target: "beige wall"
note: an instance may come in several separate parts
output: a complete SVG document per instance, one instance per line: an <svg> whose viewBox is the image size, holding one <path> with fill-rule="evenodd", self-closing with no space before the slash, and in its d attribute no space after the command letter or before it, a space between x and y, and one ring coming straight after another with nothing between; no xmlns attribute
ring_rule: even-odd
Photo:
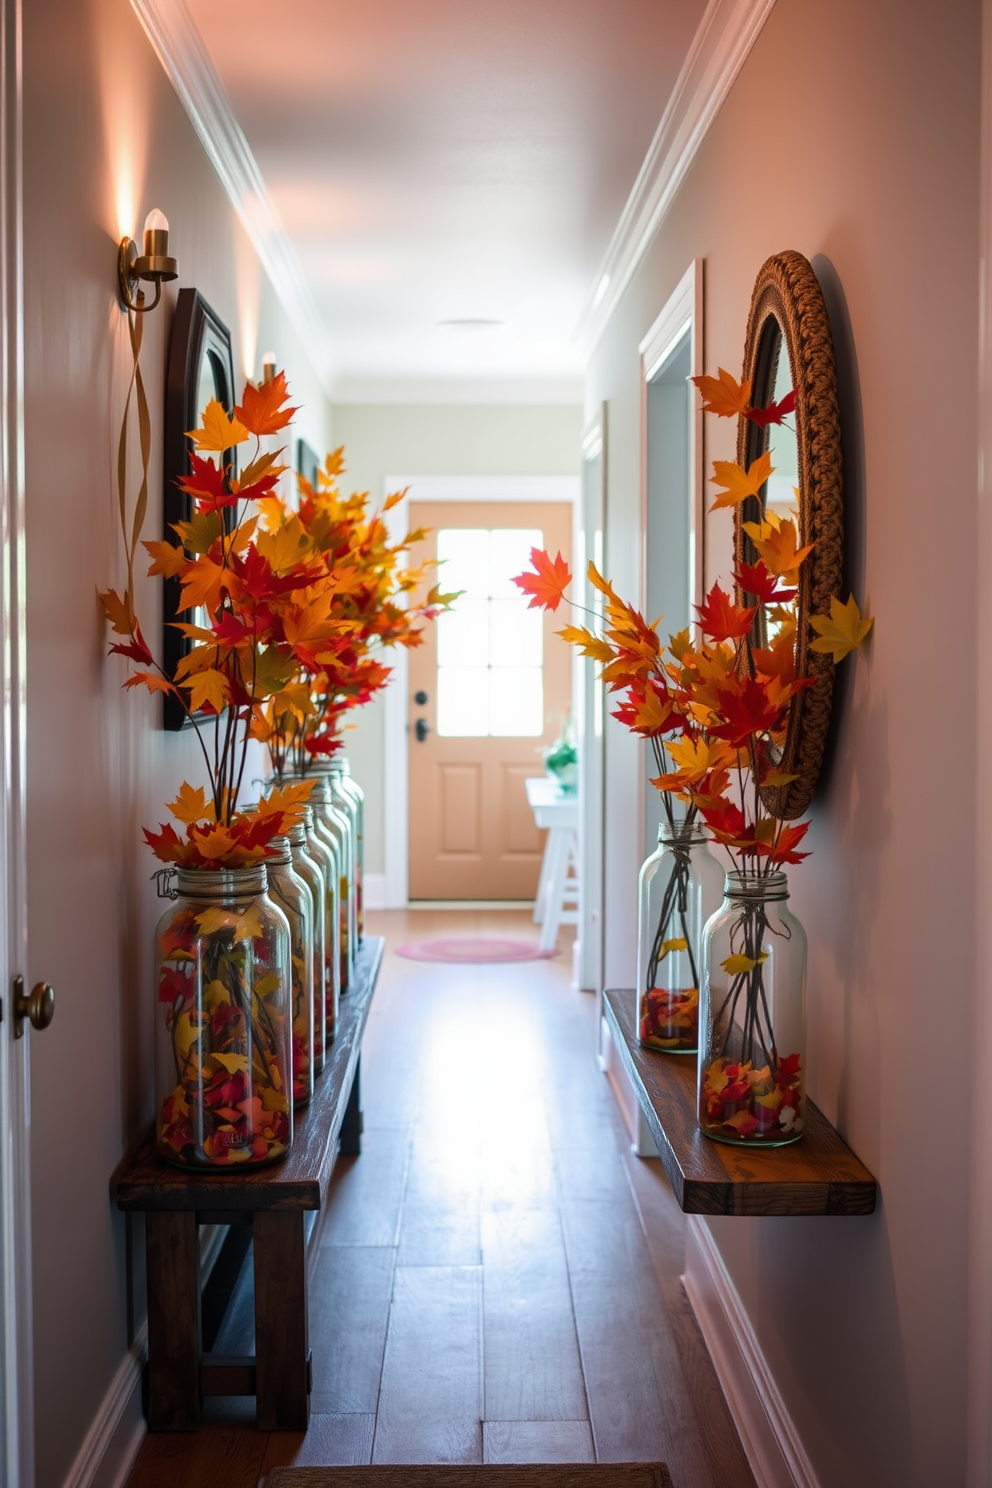
<svg viewBox="0 0 992 1488"><path fill-rule="evenodd" d="M198 287L234 332L236 374L241 376L246 340L285 358L294 392L305 407L299 430L319 448L329 443L328 409L318 381L278 306L127 0L32 0L24 6L26 439L28 686L29 981L48 978L58 991L53 1027L31 1039L37 1478L40 1488L61 1484L125 1353L128 1337L124 1220L111 1206L108 1185L115 1166L150 1117L151 932L160 911L148 878L155 864L140 839L140 824L155 823L185 773L198 780L190 740L162 733L152 700L121 692L125 663L104 655L106 637L95 591L122 578L112 471L128 370L126 321L114 302L116 242L121 227L138 228L150 206L159 205L170 219L182 284ZM148 318L143 359L154 425L153 482L147 535L160 536L163 371L174 285L164 307ZM159 585L147 582L139 600L150 642L157 644ZM121 223L116 200L132 201Z"/></svg>
<svg viewBox="0 0 992 1488"><path fill-rule="evenodd" d="M976 926L972 879L975 851L976 399L978 246L979 4L917 0L779 0L593 361L588 407L609 400L608 570L623 592L638 582L638 343L694 256L706 260L706 367L740 369L750 286L768 254L793 247L811 258L826 291L838 344L846 446L849 569L857 593L877 618L870 658L845 665L839 690L834 758L814 808L810 860L790 872L794 907L810 934L810 1092L881 1181L881 1205L872 1219L712 1219L711 1226L823 1488L964 1484L970 1098L965 1050L972 1019ZM611 722L608 735L608 977L630 982L637 864L629 848L637 823L632 742ZM729 526L711 523L709 577L728 572ZM710 430L709 456L728 454L734 431ZM935 677L954 717L932 707Z"/></svg>
<svg viewBox="0 0 992 1488"><path fill-rule="evenodd" d="M582 412L578 406L510 405L407 406L338 404L333 408L335 441L344 444L348 465L345 487L368 490L376 498L383 496L387 476L519 476L576 475L579 471ZM348 753L355 775L366 791L366 871L375 875L384 871L383 818L383 708L381 700L362 710L357 727L348 735Z"/></svg>

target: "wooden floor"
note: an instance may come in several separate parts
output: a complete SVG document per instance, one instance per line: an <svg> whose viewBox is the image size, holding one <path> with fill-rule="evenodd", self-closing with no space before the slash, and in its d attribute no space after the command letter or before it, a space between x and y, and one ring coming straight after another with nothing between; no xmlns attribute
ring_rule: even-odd
<svg viewBox="0 0 992 1488"><path fill-rule="evenodd" d="M570 932L563 932L559 959L501 966L444 966L402 960L391 949L404 940L444 933L537 935L524 912L409 912L369 915L369 932L387 935L387 953L362 1055L365 1137L361 1158L338 1161L311 1301L312 1423L307 1435L255 1431L252 1401L209 1402L209 1418L199 1434L146 1436L129 1488L250 1488L274 1465L665 1460L677 1488L755 1488L681 1284L684 1221L657 1160L636 1159L596 1056L595 999L570 988ZM227 1353L251 1349L250 1265L215 1347Z"/></svg>

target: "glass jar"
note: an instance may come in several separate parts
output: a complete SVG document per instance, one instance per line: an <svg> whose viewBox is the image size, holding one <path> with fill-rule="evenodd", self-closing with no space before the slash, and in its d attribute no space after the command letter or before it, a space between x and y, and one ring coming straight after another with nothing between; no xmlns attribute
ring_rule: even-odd
<svg viewBox="0 0 992 1488"><path fill-rule="evenodd" d="M269 845L272 855L266 861L269 895L286 916L290 928L293 1056L293 1099L295 1108L306 1105L313 1096L314 1082L313 908L309 887L294 870L290 843L286 837L276 836Z"/></svg>
<svg viewBox="0 0 992 1488"><path fill-rule="evenodd" d="M333 806L347 819L349 827L350 849L349 868L350 892L349 923L353 946L357 955L361 932L360 917L359 821L359 809L357 800L348 788L348 781L340 758L333 758L328 771Z"/></svg>
<svg viewBox="0 0 992 1488"><path fill-rule="evenodd" d="M291 941L287 918L267 895L267 868L262 864L237 870L178 869L173 902L156 929L156 981L159 1014L156 1020L157 1142L161 1156L177 1166L214 1169L269 1163L286 1154L292 1141Z"/></svg>
<svg viewBox="0 0 992 1488"><path fill-rule="evenodd" d="M333 804L329 779L326 772L314 776L310 799L316 831L333 850L337 864L340 925L339 954L341 995L347 992L353 972L354 962L354 941L352 933L353 905L350 871L350 819L337 810Z"/></svg>
<svg viewBox="0 0 992 1488"><path fill-rule="evenodd" d="M656 851L641 866L638 888L637 1024L640 1045L674 1054L689 1054L697 1051L702 932L707 920L720 908L725 872L709 850L708 837L701 822L661 823Z"/></svg>
<svg viewBox="0 0 992 1488"><path fill-rule="evenodd" d="M337 763L342 773L342 787L352 798L355 804L355 814L357 843L356 862L356 889L358 938L360 944L364 936L364 792L350 772L350 765L346 755L342 754L337 757Z"/></svg>
<svg viewBox="0 0 992 1488"><path fill-rule="evenodd" d="M805 1119L806 1019L806 934L787 907L788 889L785 872L762 874L735 872L727 874L723 906L704 928L698 1072L698 1123L703 1133L716 1140L736 1144L775 1146L793 1142L801 1136Z"/></svg>
<svg viewBox="0 0 992 1488"><path fill-rule="evenodd" d="M315 1076L322 1072L325 1060L326 1026L326 1003L325 980L328 973L325 949L325 883L320 867L307 850L307 830L305 821L301 820L287 827L286 836L289 843L293 869L306 886L310 897L313 932L312 986L313 996L313 1063Z"/></svg>
<svg viewBox="0 0 992 1488"><path fill-rule="evenodd" d="M340 927L339 880L336 852L317 831L312 808L306 805L303 814L307 835L307 850L320 869L324 886L324 927L325 965L324 988L325 1010L325 1051L335 1037L341 991L340 976Z"/></svg>

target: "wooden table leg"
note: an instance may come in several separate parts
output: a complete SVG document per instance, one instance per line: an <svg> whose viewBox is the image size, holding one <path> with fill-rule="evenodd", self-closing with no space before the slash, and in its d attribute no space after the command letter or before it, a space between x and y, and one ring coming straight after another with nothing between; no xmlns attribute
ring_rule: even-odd
<svg viewBox="0 0 992 1488"><path fill-rule="evenodd" d="M150 1430L197 1430L200 1425L200 1314L199 1255L196 1218L192 1212L151 1211L146 1214L146 1240L149 1354L148 1371L148 1425Z"/></svg>
<svg viewBox="0 0 992 1488"><path fill-rule="evenodd" d="M352 1085L343 1117L339 1137L341 1154L345 1156L356 1156L361 1154L361 1138L363 1130L363 1116L361 1104L360 1076L361 1072L361 1057L359 1053Z"/></svg>
<svg viewBox="0 0 992 1488"><path fill-rule="evenodd" d="M310 1417L308 1326L304 1213L300 1211L257 1211L253 1219L257 1393L256 1398L256 1423L259 1430L306 1431Z"/></svg>

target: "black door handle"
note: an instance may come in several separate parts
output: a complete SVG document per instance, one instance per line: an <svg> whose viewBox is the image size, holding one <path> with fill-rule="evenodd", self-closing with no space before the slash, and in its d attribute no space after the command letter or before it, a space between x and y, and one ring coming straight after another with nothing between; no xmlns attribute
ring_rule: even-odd
<svg viewBox="0 0 992 1488"><path fill-rule="evenodd" d="M429 726L428 721L424 718L418 718L415 723L415 735L418 742L424 742L429 732Z"/></svg>
<svg viewBox="0 0 992 1488"><path fill-rule="evenodd" d="M429 699L428 693L422 689L419 689L414 695L414 700L417 705L422 707L428 703Z"/></svg>

